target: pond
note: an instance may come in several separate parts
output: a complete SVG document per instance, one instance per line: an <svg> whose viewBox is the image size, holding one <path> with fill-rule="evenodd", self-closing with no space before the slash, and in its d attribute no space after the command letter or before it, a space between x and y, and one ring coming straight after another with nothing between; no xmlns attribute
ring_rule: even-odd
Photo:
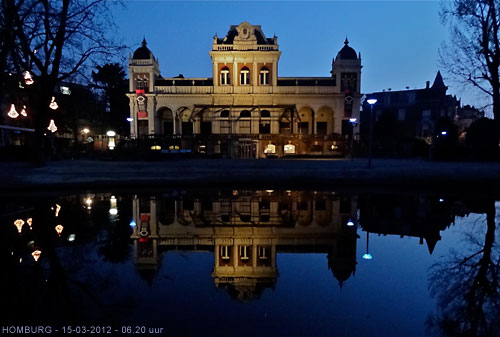
<svg viewBox="0 0 500 337"><path fill-rule="evenodd" d="M173 189L159 191L54 193L0 197L2 289L0 300L2 333L12 334L19 329L44 329L37 333L66 334L90 333L120 335L130 333L171 336L498 336L500 330L498 225L500 205L493 197L451 195L421 192L368 192L338 191Z"/></svg>

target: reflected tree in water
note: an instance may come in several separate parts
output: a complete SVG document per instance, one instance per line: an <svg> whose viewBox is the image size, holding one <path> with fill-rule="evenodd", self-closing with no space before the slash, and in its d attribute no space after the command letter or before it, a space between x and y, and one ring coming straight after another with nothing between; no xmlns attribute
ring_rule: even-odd
<svg viewBox="0 0 500 337"><path fill-rule="evenodd" d="M461 249L464 253L453 251L448 259L432 266L430 271L429 286L432 295L438 300L438 312L430 317L428 321L429 332L444 336L500 336L500 294L499 271L500 257L498 245L495 241L496 232L495 215L495 204L493 200L483 201L486 206L486 226L477 223L469 229L465 236L464 245L468 245L469 249Z"/></svg>

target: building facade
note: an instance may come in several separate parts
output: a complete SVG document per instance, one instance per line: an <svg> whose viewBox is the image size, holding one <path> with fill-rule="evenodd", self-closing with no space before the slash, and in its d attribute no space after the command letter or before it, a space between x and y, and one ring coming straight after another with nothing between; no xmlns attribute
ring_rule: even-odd
<svg viewBox="0 0 500 337"><path fill-rule="evenodd" d="M440 126L454 120L460 107L460 101L446 92L448 88L445 84L439 70L432 85L427 80L425 88L396 91L390 90L365 94L370 98L374 98L378 100L373 106L374 137L375 147L380 154L414 154L419 151L415 148L419 141L430 145ZM361 139L366 145L369 136L370 114L370 106L365 99L363 106L363 110L361 114Z"/></svg>
<svg viewBox="0 0 500 337"><path fill-rule="evenodd" d="M213 37L212 49L209 53L212 60L212 78L161 77L158 60L148 48L145 40L129 59L129 95L132 138L153 140L157 149L168 150L182 150L242 158L264 158L270 156L305 155L341 155L347 152L347 139L357 132L352 121L358 118L360 103L361 58L348 44L348 40L332 62L331 75L326 77L278 77L278 64L281 53L276 36L268 39L259 26L243 22L238 25L231 26L225 38Z"/></svg>

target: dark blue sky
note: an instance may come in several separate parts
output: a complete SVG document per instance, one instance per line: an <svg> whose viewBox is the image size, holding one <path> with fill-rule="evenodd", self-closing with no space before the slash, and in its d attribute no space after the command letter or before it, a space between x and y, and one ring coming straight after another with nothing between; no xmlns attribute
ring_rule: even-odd
<svg viewBox="0 0 500 337"><path fill-rule="evenodd" d="M189 1L126 1L127 7L124 11L118 11L116 21L126 44L137 48L145 35L148 46L159 59L162 76L175 76L181 73L187 77L212 77L211 61L208 53L211 48L212 38L215 33L220 37L224 37L230 26L245 21L261 26L267 37L277 36L282 54L279 63L279 76L330 76L332 59L343 45L344 40L347 35L351 46L362 55L362 93L368 93L385 89L404 90L406 86L413 88L423 88L427 80L432 82L439 67L438 50L442 42L448 38L448 29L441 24L438 13L440 1L320 1L316 2L286 1L244 1L238 2L222 1L218 2L208 1L201 2ZM449 92L463 98L463 103L479 104L479 100L449 80L444 72L445 83L450 87Z"/></svg>

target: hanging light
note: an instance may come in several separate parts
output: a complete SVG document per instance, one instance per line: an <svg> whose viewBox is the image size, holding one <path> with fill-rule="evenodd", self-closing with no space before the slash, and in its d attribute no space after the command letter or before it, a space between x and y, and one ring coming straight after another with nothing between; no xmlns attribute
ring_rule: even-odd
<svg viewBox="0 0 500 337"><path fill-rule="evenodd" d="M49 130L53 133L55 133L57 130L58 129L53 119L51 119L49 125L47 129Z"/></svg>
<svg viewBox="0 0 500 337"><path fill-rule="evenodd" d="M26 86L27 85L31 85L35 82L34 81L29 71L25 71L24 74L24 78Z"/></svg>
<svg viewBox="0 0 500 337"><path fill-rule="evenodd" d="M22 116L27 117L26 107L24 104L23 108L20 113Z"/></svg>
<svg viewBox="0 0 500 337"><path fill-rule="evenodd" d="M13 105L12 103L10 109L7 113L7 114L9 117L14 119L18 117L19 115L20 114L16 111L14 103Z"/></svg>
<svg viewBox="0 0 500 337"><path fill-rule="evenodd" d="M60 209L61 211L61 206L57 204L56 203L55 216L56 217L58 217L59 213Z"/></svg>
<svg viewBox="0 0 500 337"><path fill-rule="evenodd" d="M36 250L32 253L33 259L34 257L35 262L38 261L39 257L40 259L41 252L40 250Z"/></svg>
<svg viewBox="0 0 500 337"><path fill-rule="evenodd" d="M55 228L56 231L59 236L61 236L61 234L64 228L61 224L58 224Z"/></svg>
<svg viewBox="0 0 500 337"><path fill-rule="evenodd" d="M14 221L14 225L16 226L19 233L23 232L22 231L22 228L25 222L21 219L18 219Z"/></svg>
<svg viewBox="0 0 500 337"><path fill-rule="evenodd" d="M28 218L26 221L26 222L29 226L30 230L32 229L32 218Z"/></svg>
<svg viewBox="0 0 500 337"><path fill-rule="evenodd" d="M49 105L50 108L54 110L58 109L58 105L55 101L55 97L53 96L51 100L51 103Z"/></svg>

